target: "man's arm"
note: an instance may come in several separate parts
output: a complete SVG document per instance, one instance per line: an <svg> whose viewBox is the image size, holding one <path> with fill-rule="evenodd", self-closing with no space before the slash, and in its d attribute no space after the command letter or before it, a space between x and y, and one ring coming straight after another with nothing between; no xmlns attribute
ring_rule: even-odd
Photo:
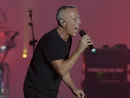
<svg viewBox="0 0 130 98"><path fill-rule="evenodd" d="M89 36L86 35L81 38L83 39L81 39L79 44L77 48L70 57L66 60L59 60L51 61L51 64L54 69L55 69L58 74L62 76L62 77L68 73L73 66L80 55L84 50L86 47L89 47L87 46L92 44L90 37L89 39Z"/></svg>
<svg viewBox="0 0 130 98"><path fill-rule="evenodd" d="M64 77L70 70L80 55L80 52L76 50L67 60L59 60L51 61L52 66L57 72L60 76Z"/></svg>
<svg viewBox="0 0 130 98"><path fill-rule="evenodd" d="M72 92L72 93L78 97L79 98L84 98L85 94L84 94L83 90L76 88L72 79L71 78L69 71L62 79L67 86Z"/></svg>
<svg viewBox="0 0 130 98"><path fill-rule="evenodd" d="M74 82L73 81L71 77L69 71L62 79L67 86L70 90L74 90L75 88Z"/></svg>

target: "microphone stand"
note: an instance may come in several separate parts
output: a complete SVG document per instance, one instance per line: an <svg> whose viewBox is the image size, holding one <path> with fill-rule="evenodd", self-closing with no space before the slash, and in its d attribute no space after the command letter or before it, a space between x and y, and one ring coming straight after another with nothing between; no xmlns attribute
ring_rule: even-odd
<svg viewBox="0 0 130 98"><path fill-rule="evenodd" d="M33 53L35 48L35 44L37 41L35 38L34 34L34 30L32 20L32 9L29 9L29 11L30 23L27 25L31 26L32 32L32 40L29 42L30 46L34 47L33 48Z"/></svg>

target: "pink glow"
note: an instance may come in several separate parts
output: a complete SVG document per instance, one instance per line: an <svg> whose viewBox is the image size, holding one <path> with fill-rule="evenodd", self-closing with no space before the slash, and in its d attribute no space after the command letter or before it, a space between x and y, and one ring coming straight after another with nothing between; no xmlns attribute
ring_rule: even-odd
<svg viewBox="0 0 130 98"><path fill-rule="evenodd" d="M1 7L4 12L6 12L7 17L7 21L4 23L0 24L0 26L12 27L10 28L4 29L4 31L9 30L16 30L20 32L19 36L15 39L17 46L17 47L11 50L8 55L6 59L10 66L11 71L10 78L10 98L23 98L23 94L22 89L23 80L25 76L28 65L32 55L32 47L29 47L28 44L29 40L31 40L31 31L28 25L27 25L29 21L28 16L28 8L31 7L33 8L33 14L34 30L36 38L37 39L39 39L44 33L53 28L55 28L56 25L55 16L57 8L65 4L72 4L77 6L79 10L81 17L82 24L80 29L84 29L92 38L94 42L95 47L99 47L98 48L102 47L102 45L106 44L112 46L118 43L123 43L127 45L129 49L130 47L130 0L29 0L28 2L25 0L1 0L0 5L0 9ZM79 88L80 87L83 80L82 75L83 77L82 70L82 57L80 57L71 71L72 75L72 77ZM60 88L60 92L59 93L58 98L75 98L67 87L62 83ZM28 56L27 60L22 58L22 53L24 46L24 36L25 32L28 36L26 40L26 46L28 49ZM71 54L74 51L80 38L79 36L75 38L74 37L73 45L71 50Z"/></svg>

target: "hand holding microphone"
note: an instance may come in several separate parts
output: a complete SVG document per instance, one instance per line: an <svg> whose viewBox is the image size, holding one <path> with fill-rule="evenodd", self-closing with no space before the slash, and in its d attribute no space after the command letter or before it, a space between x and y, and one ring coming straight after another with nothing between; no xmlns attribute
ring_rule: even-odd
<svg viewBox="0 0 130 98"><path fill-rule="evenodd" d="M81 37L82 37L79 44L78 49L81 53L82 52L86 49L84 48L89 48L90 49L92 53L94 53L95 56L96 50L93 45L93 43L91 39L88 35L86 35L85 31L81 30L80 29L80 33L79 31Z"/></svg>

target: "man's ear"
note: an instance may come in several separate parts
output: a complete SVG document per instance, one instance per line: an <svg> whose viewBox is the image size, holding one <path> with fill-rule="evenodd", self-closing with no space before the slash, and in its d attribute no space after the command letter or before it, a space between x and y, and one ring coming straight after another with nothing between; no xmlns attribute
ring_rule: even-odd
<svg viewBox="0 0 130 98"><path fill-rule="evenodd" d="M60 24L62 27L66 25L65 21L64 20L60 20Z"/></svg>

